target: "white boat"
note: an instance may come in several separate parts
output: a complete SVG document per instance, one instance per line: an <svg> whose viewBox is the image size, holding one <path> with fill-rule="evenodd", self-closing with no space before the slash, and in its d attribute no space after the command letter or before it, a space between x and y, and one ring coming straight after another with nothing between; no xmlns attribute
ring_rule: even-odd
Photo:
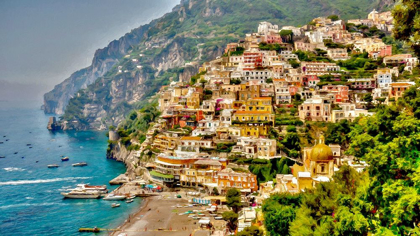
<svg viewBox="0 0 420 236"><path fill-rule="evenodd" d="M126 196L120 195L108 194L107 196L102 199L105 200L111 200L109 201L118 200L122 200L126 199Z"/></svg>
<svg viewBox="0 0 420 236"><path fill-rule="evenodd" d="M81 166L79 167L83 166L87 166L87 163L85 162L82 162L78 163L72 164L73 167L78 167Z"/></svg>
<svg viewBox="0 0 420 236"><path fill-rule="evenodd" d="M130 199L125 202L127 203L131 203L135 200L132 199Z"/></svg>
<svg viewBox="0 0 420 236"><path fill-rule="evenodd" d="M113 208L118 207L121 205L119 204L114 203L111 205Z"/></svg>
<svg viewBox="0 0 420 236"><path fill-rule="evenodd" d="M63 192L61 193L65 198L80 199L96 199L100 197L101 195L99 192L95 191L83 191L73 190L67 193Z"/></svg>
<svg viewBox="0 0 420 236"><path fill-rule="evenodd" d="M49 168L57 168L60 166L56 164L51 164L46 166Z"/></svg>
<svg viewBox="0 0 420 236"><path fill-rule="evenodd" d="M82 191L95 191L100 193L101 194L107 194L108 192L107 186L105 185L99 186L84 184L77 184L76 188L75 189L71 189L69 190Z"/></svg>

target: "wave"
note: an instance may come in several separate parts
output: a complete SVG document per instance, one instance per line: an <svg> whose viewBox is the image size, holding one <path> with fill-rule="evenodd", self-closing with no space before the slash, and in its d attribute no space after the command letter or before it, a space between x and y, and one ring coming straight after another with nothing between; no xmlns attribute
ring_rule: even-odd
<svg viewBox="0 0 420 236"><path fill-rule="evenodd" d="M60 178L48 179L30 180L22 180L14 181L0 182L0 186L5 185L16 185L29 184L48 183L55 182L70 181L74 181L78 180L89 179L93 177L69 177L67 178Z"/></svg>
<svg viewBox="0 0 420 236"><path fill-rule="evenodd" d="M17 171L24 171L25 169L14 167L6 167L8 168L3 168L4 170L8 172Z"/></svg>
<svg viewBox="0 0 420 236"><path fill-rule="evenodd" d="M10 205L0 206L0 209L14 208L18 207L22 207L39 206L44 206L61 205L67 205L69 204L59 203L45 203L33 204L27 203L23 203L21 204L14 204Z"/></svg>

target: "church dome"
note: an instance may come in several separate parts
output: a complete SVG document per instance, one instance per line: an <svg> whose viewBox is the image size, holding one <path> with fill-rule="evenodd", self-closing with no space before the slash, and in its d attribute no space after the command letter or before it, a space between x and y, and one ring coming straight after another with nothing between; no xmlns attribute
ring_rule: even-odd
<svg viewBox="0 0 420 236"><path fill-rule="evenodd" d="M310 158L311 156L311 161L330 160L334 159L333 158L333 154L331 148L325 144L324 143L324 136L321 136L320 138L320 142L312 148Z"/></svg>

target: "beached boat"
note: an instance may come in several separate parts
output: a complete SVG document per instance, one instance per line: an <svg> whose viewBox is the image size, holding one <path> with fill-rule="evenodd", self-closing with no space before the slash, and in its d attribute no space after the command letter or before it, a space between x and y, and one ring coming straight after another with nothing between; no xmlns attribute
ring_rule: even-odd
<svg viewBox="0 0 420 236"><path fill-rule="evenodd" d="M113 203L111 206L113 207L111 208L120 207L120 204Z"/></svg>
<svg viewBox="0 0 420 236"><path fill-rule="evenodd" d="M61 158L61 161L69 161L69 157L63 157L65 158Z"/></svg>
<svg viewBox="0 0 420 236"><path fill-rule="evenodd" d="M111 201L116 200L122 200L126 199L126 196L120 195L108 194L107 196L103 198L103 200L107 200Z"/></svg>
<svg viewBox="0 0 420 236"><path fill-rule="evenodd" d="M49 168L57 168L60 166L56 164L51 164L46 166Z"/></svg>
<svg viewBox="0 0 420 236"><path fill-rule="evenodd" d="M82 162L78 163L72 164L73 167L78 167L87 166L87 163L85 162Z"/></svg>
<svg viewBox="0 0 420 236"><path fill-rule="evenodd" d="M65 198L80 199L96 199L100 197L100 193L96 191L85 191L73 190L67 193L63 192L61 193Z"/></svg>

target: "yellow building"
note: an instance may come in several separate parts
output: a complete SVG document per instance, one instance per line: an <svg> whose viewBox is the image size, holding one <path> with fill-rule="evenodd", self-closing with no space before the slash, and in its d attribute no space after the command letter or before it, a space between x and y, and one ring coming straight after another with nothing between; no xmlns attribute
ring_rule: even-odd
<svg viewBox="0 0 420 236"><path fill-rule="evenodd" d="M192 96L187 97L187 107L193 109L198 109L200 106L201 94L197 92L194 92L194 93L190 95Z"/></svg>

